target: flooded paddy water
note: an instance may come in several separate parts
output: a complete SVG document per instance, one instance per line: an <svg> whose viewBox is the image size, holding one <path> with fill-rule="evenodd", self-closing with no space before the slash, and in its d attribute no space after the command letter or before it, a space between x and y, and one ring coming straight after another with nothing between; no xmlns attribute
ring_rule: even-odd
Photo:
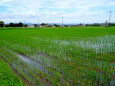
<svg viewBox="0 0 115 86"><path fill-rule="evenodd" d="M75 78L75 76L70 72L67 73L66 71L67 71L69 67L69 63L75 63L73 64L80 65L83 67L88 67L92 69L88 70L86 69L84 70L78 70L72 69L77 72L75 75L80 73L80 71L81 71L85 74L86 74L85 76L81 74L81 77L88 78L86 77L91 76L90 73L92 73L96 74L95 79L98 81L91 84L100 84L100 86L105 84L105 83L111 86L114 86L114 71L109 73L109 71L105 71L106 67L107 68L110 70L114 70L115 68L115 63L108 62L99 60L94 60L90 58L86 58L85 55L80 57L77 57L77 59L74 59L70 57L61 57L58 59L54 57L53 59L53 54L48 55L44 53L39 53L35 55L33 55L27 56L16 53L12 51L10 52L17 56L17 58L22 60L23 62L28 64L29 65L28 70L30 70L34 75L36 69L36 74L37 76L37 71L40 71L46 74L48 76L57 78L56 77L55 72L59 73L60 74L58 78L60 80L59 82L60 86L64 82L60 82L60 81L64 80L62 81L68 82L68 80L65 80L65 76L67 79L67 77L74 80ZM93 50L93 53L95 53L95 55L102 53L108 53L113 52L112 54L114 57L115 53L115 40L113 35L106 35L106 36L91 38L89 39L88 37L88 40L75 42L64 41L60 41L56 40L57 41L49 40L53 43L55 43L61 46L69 45L73 45L81 47L84 50ZM20 67L20 69L23 70L21 71L26 73L23 73L28 75L28 71L23 68ZM78 83L79 82L79 78L78 81L77 83L74 82L70 82L69 84L71 85L80 84L82 83ZM49 85L51 85L51 84L51 80L45 83L50 83ZM106 74L108 74L108 78L106 77L105 79ZM76 77L80 77L78 74ZM31 76L33 75L29 76L27 77L33 77ZM72 66L74 65L70 65L70 67ZM65 64L62 63L65 62ZM42 85L44 83L43 81ZM85 53L88 54L90 53ZM59 56L61 55L56 55ZM66 63L67 61L68 63ZM73 68L75 68L74 66ZM33 70L35 71L32 71ZM95 70L97 71L94 71ZM96 77L97 76L99 77Z"/></svg>
<svg viewBox="0 0 115 86"><path fill-rule="evenodd" d="M22 40L20 37L12 41L8 40L3 37L2 42L4 45L3 47L0 55L3 55L3 58L7 60L7 62L11 64L13 68L14 68L30 82L31 82L33 86L84 86L114 86L115 84L115 35L111 35L106 35L91 37L87 37L83 38L80 40L65 40L56 38L52 39L45 37L47 38L42 38L34 36L30 37L28 37ZM16 41L19 39L20 41L21 42Z"/></svg>

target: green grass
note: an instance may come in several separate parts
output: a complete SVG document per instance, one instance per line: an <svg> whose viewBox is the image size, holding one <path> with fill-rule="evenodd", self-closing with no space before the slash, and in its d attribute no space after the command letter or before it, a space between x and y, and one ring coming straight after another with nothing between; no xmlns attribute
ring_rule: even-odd
<svg viewBox="0 0 115 86"><path fill-rule="evenodd" d="M0 86L24 86L24 85L20 79L14 74L9 66L0 58Z"/></svg>
<svg viewBox="0 0 115 86"><path fill-rule="evenodd" d="M108 86L114 83L115 83L111 81L114 80L115 66L115 47L114 49L115 43L115 27L85 27L55 28L48 27L46 28L1 28L0 33L0 56L3 56L6 61L10 64L14 66L11 66L14 68L29 81L33 84L36 85L41 85L46 86L44 85L62 86L60 85L72 86L76 85L87 86L93 85L94 86L101 85Z"/></svg>

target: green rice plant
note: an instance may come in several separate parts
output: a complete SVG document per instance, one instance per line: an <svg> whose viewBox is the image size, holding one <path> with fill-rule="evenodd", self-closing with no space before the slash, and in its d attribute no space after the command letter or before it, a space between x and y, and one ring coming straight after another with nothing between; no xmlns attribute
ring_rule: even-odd
<svg viewBox="0 0 115 86"><path fill-rule="evenodd" d="M97 85L104 86L115 85L114 79L115 67L115 47L114 49L115 43L115 31L114 27L73 27L67 28L67 27L63 29L57 28L43 28L39 29L37 28L33 29L29 28L24 29L20 28L8 28L0 30L0 56L9 64L14 68L22 75L31 83L34 85L41 85L45 86L46 84L55 86L60 86L64 85L69 86L99 86Z"/></svg>

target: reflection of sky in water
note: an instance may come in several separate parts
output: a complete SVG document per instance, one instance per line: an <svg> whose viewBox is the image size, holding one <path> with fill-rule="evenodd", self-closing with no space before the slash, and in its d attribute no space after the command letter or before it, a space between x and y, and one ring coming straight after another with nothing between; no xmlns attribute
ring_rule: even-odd
<svg viewBox="0 0 115 86"><path fill-rule="evenodd" d="M74 45L79 46L86 49L92 49L97 53L104 53L111 52L115 52L115 36L113 35L107 35L103 36L95 37L88 38L88 39L75 42L75 41L70 42L68 41L59 41L57 40L53 41L54 43L65 44L65 45L70 44L76 44Z"/></svg>
<svg viewBox="0 0 115 86"><path fill-rule="evenodd" d="M111 52L115 52L115 36L109 35L111 36L106 35L108 36L104 36L100 37L102 36L98 37L92 38L87 41L81 41L76 45L78 45L84 48L92 49L97 53L104 53Z"/></svg>
<svg viewBox="0 0 115 86"><path fill-rule="evenodd" d="M49 70L47 70L45 66L49 66L51 64L43 66L40 61L36 60L38 59L33 60L29 58L22 55L17 54L15 53L18 58L19 58L30 65L30 66L39 70L47 74L49 74ZM46 59L45 58L45 60L46 60ZM49 62L49 61L48 60L48 62ZM47 64L48 64L48 63L47 62Z"/></svg>
<svg viewBox="0 0 115 86"><path fill-rule="evenodd" d="M16 54L18 58L19 58L27 63L33 67L37 69L41 69L39 70L44 71L44 67L37 61L34 61L30 59L27 57L27 58L21 55Z"/></svg>

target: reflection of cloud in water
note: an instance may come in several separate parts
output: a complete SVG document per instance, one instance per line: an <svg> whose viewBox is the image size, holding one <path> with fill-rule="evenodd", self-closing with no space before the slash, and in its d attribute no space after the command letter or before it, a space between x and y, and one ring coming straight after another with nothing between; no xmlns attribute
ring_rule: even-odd
<svg viewBox="0 0 115 86"><path fill-rule="evenodd" d="M76 41L69 42L71 41L60 41L56 40L51 42L62 44L68 45L69 44L75 44L77 46L87 49L92 49L95 51L93 52L100 53L115 52L115 46L114 48L115 44L115 36L113 35L107 35L103 36L95 37L88 38L88 39L75 42Z"/></svg>

